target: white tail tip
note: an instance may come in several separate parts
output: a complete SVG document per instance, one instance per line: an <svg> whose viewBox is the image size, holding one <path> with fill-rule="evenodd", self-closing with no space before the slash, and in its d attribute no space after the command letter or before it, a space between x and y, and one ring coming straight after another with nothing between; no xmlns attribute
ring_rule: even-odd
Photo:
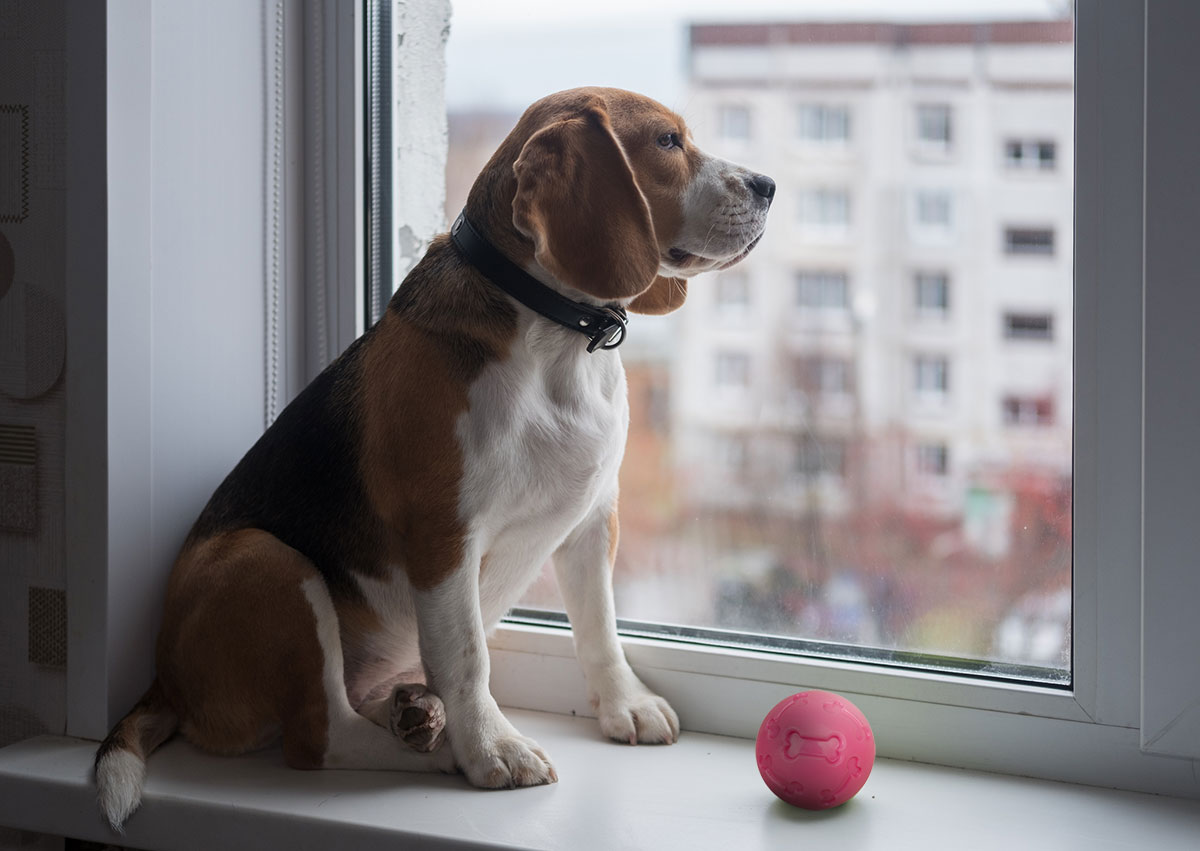
<svg viewBox="0 0 1200 851"><path fill-rule="evenodd" d="M113 750L101 757L96 766L96 777L98 789L98 803L104 817L116 832L123 833L123 824L140 804L145 771L145 761L129 750Z"/></svg>

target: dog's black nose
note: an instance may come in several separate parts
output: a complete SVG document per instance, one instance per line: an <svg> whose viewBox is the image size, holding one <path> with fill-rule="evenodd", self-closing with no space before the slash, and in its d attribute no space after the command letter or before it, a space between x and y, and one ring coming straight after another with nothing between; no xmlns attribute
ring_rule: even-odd
<svg viewBox="0 0 1200 851"><path fill-rule="evenodd" d="M774 181L765 175L757 174L746 179L747 184L755 193L768 200L772 199L775 193L776 185Z"/></svg>

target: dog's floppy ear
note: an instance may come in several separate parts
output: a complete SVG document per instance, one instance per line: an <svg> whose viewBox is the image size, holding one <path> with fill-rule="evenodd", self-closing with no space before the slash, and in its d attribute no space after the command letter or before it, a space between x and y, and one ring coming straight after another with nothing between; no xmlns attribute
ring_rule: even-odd
<svg viewBox="0 0 1200 851"><path fill-rule="evenodd" d="M687 280L683 278L670 278L659 276L655 280L651 287L633 300L628 306L630 311L645 314L659 315L671 312L682 306L687 296Z"/></svg>
<svg viewBox="0 0 1200 851"><path fill-rule="evenodd" d="M513 221L516 229L533 241L536 261L563 283L595 297L608 300L629 298L643 293L655 279L660 260L650 212L627 159L614 133L602 100L592 97L579 111L538 130L528 139L513 166L518 185L513 202Z"/></svg>

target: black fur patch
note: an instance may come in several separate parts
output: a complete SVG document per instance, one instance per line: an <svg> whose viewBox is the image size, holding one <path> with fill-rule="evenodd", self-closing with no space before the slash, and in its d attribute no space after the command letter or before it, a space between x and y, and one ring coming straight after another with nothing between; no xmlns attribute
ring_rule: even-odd
<svg viewBox="0 0 1200 851"><path fill-rule="evenodd" d="M334 598L361 599L361 594L349 572L378 573L382 556L381 529L368 506L358 468L358 413L356 405L361 348L370 336L368 331L291 402L218 487L191 531L189 542L244 528L262 529L306 556L321 572Z"/></svg>

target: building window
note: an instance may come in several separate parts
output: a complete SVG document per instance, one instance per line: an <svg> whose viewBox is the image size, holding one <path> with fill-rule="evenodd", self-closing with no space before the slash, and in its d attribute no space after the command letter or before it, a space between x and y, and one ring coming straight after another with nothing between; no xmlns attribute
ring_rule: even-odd
<svg viewBox="0 0 1200 851"><path fill-rule="evenodd" d="M823 395L845 395L851 391L851 365L849 360L841 358L820 358L817 362L817 386Z"/></svg>
<svg viewBox="0 0 1200 851"><path fill-rule="evenodd" d="M936 355L922 355L916 357L914 361L914 386L917 393L922 396L945 396L949 391L949 361L947 357Z"/></svg>
<svg viewBox="0 0 1200 851"><path fill-rule="evenodd" d="M916 468L918 473L925 476L945 477L949 473L949 447L942 443L926 443L916 446Z"/></svg>
<svg viewBox="0 0 1200 851"><path fill-rule="evenodd" d="M798 136L803 142L826 144L846 144L850 137L850 118L849 107L842 105L810 104L800 104L797 110Z"/></svg>
<svg viewBox="0 0 1200 851"><path fill-rule="evenodd" d="M1048 397L1038 397L1006 396L1002 401L1002 409L1003 423L1007 426L1049 426L1054 424L1054 409L1053 400Z"/></svg>
<svg viewBox="0 0 1200 851"><path fill-rule="evenodd" d="M748 460L749 456L748 441L744 435L736 434L716 434L713 439L713 451L717 465L728 474L740 475L745 473L749 468Z"/></svg>
<svg viewBox="0 0 1200 851"><path fill-rule="evenodd" d="M750 355L744 352L721 351L716 354L716 383L718 387L733 388L745 388L749 386L750 380Z"/></svg>
<svg viewBox="0 0 1200 851"><path fill-rule="evenodd" d="M716 283L716 302L719 310L744 310L750 306L751 299L749 278L744 271L739 270L722 273L718 277Z"/></svg>
<svg viewBox="0 0 1200 851"><path fill-rule="evenodd" d="M950 105L940 104L923 104L916 107L916 134L919 144L923 147L944 150L951 149L953 139L952 120L952 111Z"/></svg>
<svg viewBox="0 0 1200 851"><path fill-rule="evenodd" d="M804 435L796 440L793 467L794 473L806 479L821 476L844 477L845 473L846 454L844 444L837 440L819 439L811 435Z"/></svg>
<svg viewBox="0 0 1200 851"><path fill-rule="evenodd" d="M1003 330L1005 339L1022 340L1053 341L1053 316L1049 314L1011 313L1005 313L1003 321Z"/></svg>
<svg viewBox="0 0 1200 851"><path fill-rule="evenodd" d="M729 140L740 140L745 141L751 139L751 122L750 111L748 107L739 105L722 105L718 111L718 132L721 138Z"/></svg>
<svg viewBox="0 0 1200 851"><path fill-rule="evenodd" d="M850 207L849 194L845 189L823 188L802 190L799 194L799 212L801 224L808 228L833 231L843 231L849 226L850 216Z"/></svg>
<svg viewBox="0 0 1200 851"><path fill-rule="evenodd" d="M1004 246L1005 253L1011 255L1030 255L1053 256L1055 247L1055 239L1054 230L1047 228L1006 228L1004 234L1005 241Z"/></svg>
<svg viewBox="0 0 1200 851"><path fill-rule="evenodd" d="M1008 140L1005 144L1005 164L1008 168L1023 170L1046 171L1053 170L1056 166L1057 147L1055 142L1035 140Z"/></svg>
<svg viewBox="0 0 1200 851"><path fill-rule="evenodd" d="M831 271L806 271L796 273L796 305L804 310L821 311L847 311L849 307L849 287L846 273Z"/></svg>
<svg viewBox="0 0 1200 851"><path fill-rule="evenodd" d="M914 278L914 304L917 315L922 318L944 318L948 316L950 308L950 287L948 275L945 273L917 272Z"/></svg>
<svg viewBox="0 0 1200 851"><path fill-rule="evenodd" d="M919 228L928 229L949 229L952 224L952 198L950 192L931 190L917 191L915 198L915 223Z"/></svg>
<svg viewBox="0 0 1200 851"><path fill-rule="evenodd" d="M847 358L823 356L807 356L796 358L793 364L793 381L797 389L807 395L816 394L822 396L843 396L852 392L853 384L853 374L852 361Z"/></svg>

